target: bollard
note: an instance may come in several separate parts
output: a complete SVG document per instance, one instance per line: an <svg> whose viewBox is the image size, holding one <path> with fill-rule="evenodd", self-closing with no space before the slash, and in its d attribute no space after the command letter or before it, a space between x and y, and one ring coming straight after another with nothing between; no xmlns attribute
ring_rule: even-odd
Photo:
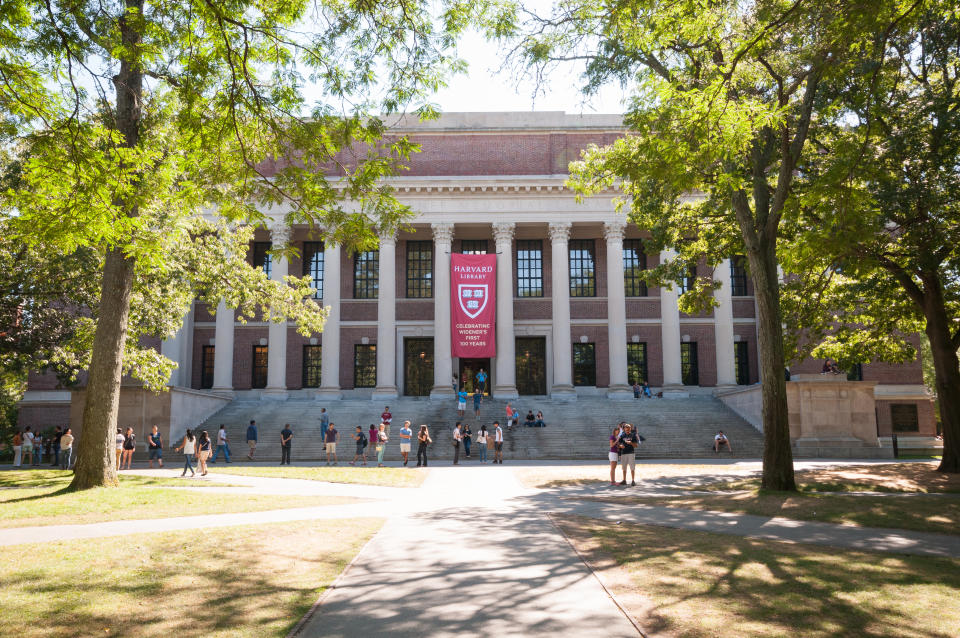
<svg viewBox="0 0 960 638"><path fill-rule="evenodd" d="M899 458L898 442L897 435L893 433L892 438L892 442L894 458Z"/></svg>

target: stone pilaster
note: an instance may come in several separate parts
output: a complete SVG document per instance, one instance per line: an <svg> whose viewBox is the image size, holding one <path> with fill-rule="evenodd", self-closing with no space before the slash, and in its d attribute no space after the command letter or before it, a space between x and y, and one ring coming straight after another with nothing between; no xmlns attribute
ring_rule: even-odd
<svg viewBox="0 0 960 638"><path fill-rule="evenodd" d="M553 355L553 384L551 390L551 397L565 399L576 399L576 393L572 383L572 354L570 316L569 252L568 245L570 231L572 226L571 222L556 222L548 224L552 248L552 308L553 320L552 333Z"/></svg>
<svg viewBox="0 0 960 638"><path fill-rule="evenodd" d="M285 399L288 395L286 385L287 342L287 323L286 319L278 321L274 319L270 322L268 332L268 361L267 384L261 396L266 399ZM272 249L284 249L290 240L291 230L284 220L278 220L270 225ZM289 263L286 258L275 253L272 257L271 281L283 282L288 274Z"/></svg>
<svg viewBox="0 0 960 638"><path fill-rule="evenodd" d="M321 385L317 393L317 399L338 399L342 397L339 378L340 368L340 343L341 247L330 239L324 245L324 274L322 303L328 312L322 335L321 364Z"/></svg>
<svg viewBox="0 0 960 638"><path fill-rule="evenodd" d="M717 387L736 386L736 376L734 354L734 341L731 272L731 259L725 259L714 269L714 279L722 284L715 292L715 297L718 304L714 310L717 377Z"/></svg>
<svg viewBox="0 0 960 638"><path fill-rule="evenodd" d="M633 398L628 377L626 346L627 341L626 328L625 291L623 253L623 243L626 221L616 220L604 223L604 237L606 241L608 302L607 300L609 369L610 381L607 396L611 398Z"/></svg>
<svg viewBox="0 0 960 638"><path fill-rule="evenodd" d="M399 395L396 381L396 232L380 232L378 300L377 375L377 384L372 396L374 401L394 399Z"/></svg>
<svg viewBox="0 0 960 638"><path fill-rule="evenodd" d="M434 274L434 386L431 390L430 398L448 399L454 395L451 338L451 302L450 295L451 275L450 271L452 242L454 233L454 225L449 223L437 223L432 225L434 244L435 267Z"/></svg>
<svg viewBox="0 0 960 638"><path fill-rule="evenodd" d="M684 397L689 395L684 388L682 381L680 348L681 338L678 302L679 295L675 284L664 286L660 289L661 301L661 313L662 361L664 381L662 389L665 397ZM660 263L666 263L676 258L676 252L672 250L663 250L660 255Z"/></svg>
<svg viewBox="0 0 960 638"><path fill-rule="evenodd" d="M235 326L234 317L234 310L228 307L222 299L217 308L215 318L215 327L214 376L213 391L224 393L233 393L234 331Z"/></svg>
<svg viewBox="0 0 960 638"><path fill-rule="evenodd" d="M516 369L513 294L513 248L512 243L516 224L509 222L498 222L493 224L493 231L496 247L497 275L496 292L497 290L496 326L497 352L493 382L493 394L496 398L515 399L519 397L516 385Z"/></svg>

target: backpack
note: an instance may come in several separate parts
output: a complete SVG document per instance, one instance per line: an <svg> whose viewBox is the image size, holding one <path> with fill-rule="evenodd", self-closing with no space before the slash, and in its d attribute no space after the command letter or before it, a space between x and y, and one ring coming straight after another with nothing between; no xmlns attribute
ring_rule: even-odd
<svg viewBox="0 0 960 638"><path fill-rule="evenodd" d="M360 438L358 442L361 446L363 448L367 447L368 445L368 441L364 433L362 431L360 434Z"/></svg>

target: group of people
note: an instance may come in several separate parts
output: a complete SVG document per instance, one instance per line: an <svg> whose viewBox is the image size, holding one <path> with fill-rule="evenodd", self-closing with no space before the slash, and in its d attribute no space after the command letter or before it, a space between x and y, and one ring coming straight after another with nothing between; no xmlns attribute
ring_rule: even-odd
<svg viewBox="0 0 960 638"><path fill-rule="evenodd" d="M631 475L631 486L636 486L635 479L636 451L645 439L639 432L635 430L632 424L625 422L620 422L613 430L609 438L610 449L609 453L610 469L610 485L617 485L615 477L618 464L622 469L622 479L619 485L626 485L628 467Z"/></svg>
<svg viewBox="0 0 960 638"><path fill-rule="evenodd" d="M644 380L637 379L632 387L635 400L643 397L652 398L652 394L648 383Z"/></svg>
<svg viewBox="0 0 960 638"><path fill-rule="evenodd" d="M12 445L14 453L14 467L21 467L25 464L29 466L39 466L44 463L44 457L51 461L50 466L69 470L72 466L72 455L74 439L71 428L63 428L57 425L54 431L45 435L40 432L32 432L30 426L26 426L23 431L17 430L14 434Z"/></svg>
<svg viewBox="0 0 960 638"><path fill-rule="evenodd" d="M536 415L529 409L523 423L525 427L546 427L542 411L537 411ZM506 424L509 431L515 426L519 426L520 418L520 411L512 407L512 405L509 401L506 406Z"/></svg>
<svg viewBox="0 0 960 638"><path fill-rule="evenodd" d="M492 431L488 431L486 425L481 425L476 434L476 441L479 451L480 462L486 464L488 448L492 445L493 451L493 464L503 464L503 456L502 452L504 439L503 432L499 421L494 421ZM465 458L471 458L471 450L474 434L469 425L457 421L453 433L454 465L459 465L461 445L464 448Z"/></svg>

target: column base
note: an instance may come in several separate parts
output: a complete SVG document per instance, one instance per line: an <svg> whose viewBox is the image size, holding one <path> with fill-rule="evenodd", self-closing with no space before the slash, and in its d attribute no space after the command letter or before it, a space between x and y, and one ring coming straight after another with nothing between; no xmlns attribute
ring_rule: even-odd
<svg viewBox="0 0 960 638"><path fill-rule="evenodd" d="M261 400L286 400L288 397L288 393L286 389L276 388L266 388L261 393Z"/></svg>
<svg viewBox="0 0 960 638"><path fill-rule="evenodd" d="M342 399L343 395L339 387L322 387L317 390L315 397L315 400L337 400Z"/></svg>
<svg viewBox="0 0 960 638"><path fill-rule="evenodd" d="M443 386L434 386L430 392L430 399L450 400L456 397L456 393L453 389L451 385L445 385Z"/></svg>
<svg viewBox="0 0 960 638"><path fill-rule="evenodd" d="M577 398L577 394L575 389L572 385L564 384L559 385L555 385L551 388L550 395L552 399L567 401L575 401Z"/></svg>
<svg viewBox="0 0 960 638"><path fill-rule="evenodd" d="M371 400L375 401L395 399L399 397L399 392L397 386L381 386L375 388L371 396Z"/></svg>
<svg viewBox="0 0 960 638"><path fill-rule="evenodd" d="M504 385L505 386L494 386L492 393L493 398L498 399L519 399L518 389L512 385L508 386Z"/></svg>
<svg viewBox="0 0 960 638"><path fill-rule="evenodd" d="M606 395L607 398L615 400L632 400L634 399L632 387L624 384L616 384L608 387Z"/></svg>
<svg viewBox="0 0 960 638"><path fill-rule="evenodd" d="M661 389L662 394L664 399L672 399L689 398L689 391L681 384L665 384Z"/></svg>

